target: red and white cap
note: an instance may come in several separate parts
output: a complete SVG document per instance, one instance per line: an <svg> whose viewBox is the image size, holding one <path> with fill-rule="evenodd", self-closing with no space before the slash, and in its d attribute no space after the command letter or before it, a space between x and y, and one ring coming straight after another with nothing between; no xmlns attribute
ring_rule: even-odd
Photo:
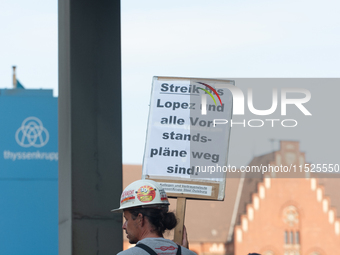
<svg viewBox="0 0 340 255"><path fill-rule="evenodd" d="M139 180L132 183L126 187L122 193L120 201L120 208L111 210L113 212L121 212L125 209L136 207L147 207L165 209L167 210L170 203L169 202L166 193L159 183L152 180Z"/></svg>

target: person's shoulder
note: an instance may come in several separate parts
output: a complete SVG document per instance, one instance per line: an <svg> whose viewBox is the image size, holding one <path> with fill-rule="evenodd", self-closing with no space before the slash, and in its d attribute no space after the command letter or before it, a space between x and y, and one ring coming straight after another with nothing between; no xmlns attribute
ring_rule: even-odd
<svg viewBox="0 0 340 255"><path fill-rule="evenodd" d="M146 238L142 240L139 242L147 245L156 250L160 250L164 252L167 251L165 250L172 251L177 250L178 245L174 242L172 240L161 238ZM197 255L197 254L182 246L181 245L181 250L183 255Z"/></svg>
<svg viewBox="0 0 340 255"><path fill-rule="evenodd" d="M137 247L132 247L128 249L120 252L116 255L148 255L148 253L142 249L141 249Z"/></svg>
<svg viewBox="0 0 340 255"><path fill-rule="evenodd" d="M160 238L146 238L142 240L137 243L142 243L150 247L151 248L155 251L161 251L163 252L167 251L171 253L172 252L177 250L178 245L172 241L168 239ZM150 253L148 253L142 249L137 247L133 247L128 249L117 254L118 255L147 255ZM181 251L182 255L197 255L197 254L182 246L181 247Z"/></svg>

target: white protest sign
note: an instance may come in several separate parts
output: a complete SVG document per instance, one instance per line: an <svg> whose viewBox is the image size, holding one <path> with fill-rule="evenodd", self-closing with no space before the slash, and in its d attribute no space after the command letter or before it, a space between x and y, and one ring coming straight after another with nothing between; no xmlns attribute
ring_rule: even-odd
<svg viewBox="0 0 340 255"><path fill-rule="evenodd" d="M226 173L223 169L227 163L230 129L230 122L232 115L232 94L224 85L231 85L234 81L226 80L189 78L154 77L151 96L147 135L143 165L143 178L161 179L164 187L172 187L172 193L177 193L201 196L214 196L217 200L217 193L212 192L211 188L203 186L208 182L218 184L219 193L218 200L223 199ZM194 187L186 186L180 189L177 182L176 190L173 182L171 186L166 180L181 180L180 183L190 183L195 182Z"/></svg>

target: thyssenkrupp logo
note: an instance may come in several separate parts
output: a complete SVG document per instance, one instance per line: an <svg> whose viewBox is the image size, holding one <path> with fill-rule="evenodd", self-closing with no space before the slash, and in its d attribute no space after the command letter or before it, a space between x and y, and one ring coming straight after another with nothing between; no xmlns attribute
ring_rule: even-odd
<svg viewBox="0 0 340 255"><path fill-rule="evenodd" d="M27 117L22 123L21 127L16 131L15 138L17 143L22 147L31 147L31 146L39 148L44 146L48 143L49 139L49 133L45 127L43 127L43 124L41 120L35 117Z"/></svg>

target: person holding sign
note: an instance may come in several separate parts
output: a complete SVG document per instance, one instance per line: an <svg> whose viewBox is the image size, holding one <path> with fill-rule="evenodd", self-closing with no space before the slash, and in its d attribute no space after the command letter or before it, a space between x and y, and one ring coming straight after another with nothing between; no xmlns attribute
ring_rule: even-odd
<svg viewBox="0 0 340 255"><path fill-rule="evenodd" d="M139 180L132 183L125 188L121 196L120 207L117 209L112 210L112 212L123 212L124 214L125 221L122 227L124 229L131 244L136 244L136 246L121 252L117 255L145 255L149 254L154 255L158 254L177 255L181 254L186 255L194 255L195 253L184 247L178 245L172 241L164 238L163 235L164 231L173 229L177 224L177 219L173 212L168 212L169 202L165 191L157 182L150 180ZM183 244L187 246L187 240L186 233L184 233Z"/></svg>

